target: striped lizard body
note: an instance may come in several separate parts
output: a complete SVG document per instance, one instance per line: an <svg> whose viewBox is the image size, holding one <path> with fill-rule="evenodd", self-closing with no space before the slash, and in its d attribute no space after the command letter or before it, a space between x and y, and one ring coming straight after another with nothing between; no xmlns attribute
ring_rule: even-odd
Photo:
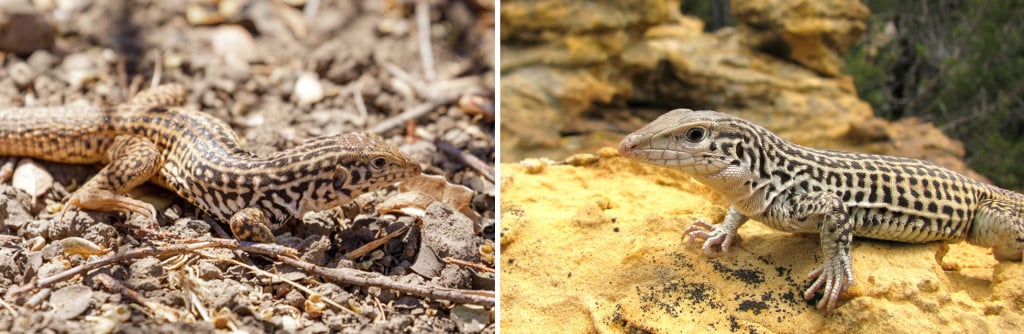
<svg viewBox="0 0 1024 334"><path fill-rule="evenodd" d="M0 110L0 156L22 156L63 163L102 163L107 165L71 196L67 204L81 209L130 212L143 215L154 225L156 214L152 205L127 197L125 193L139 184L149 181L172 191L222 222L228 223L237 238L272 243L274 228L307 212L326 209L346 203L356 196L420 174L420 166L405 156L394 146L375 136L356 134L335 135L311 139L296 147L266 156L258 156L242 148L235 134L227 124L209 115L179 107L185 100L184 87L166 84L143 92L125 104L107 107L49 107L6 109Z"/></svg>
<svg viewBox="0 0 1024 334"><path fill-rule="evenodd" d="M725 197L732 204L723 223L712 226L699 220L685 231L692 243L703 238L703 252L711 258L727 252L740 226L749 219L757 220L777 230L819 234L825 262L808 276L815 280L803 294L807 300L823 288L824 297L817 303L818 308L833 310L841 292L853 282L850 250L853 236L905 242L962 241L991 248L997 260L1021 261L1024 250L1024 195L983 183L931 163L913 159L813 149L794 144L753 123L718 112L679 109L670 112L624 138L618 147L622 155L642 162L684 171Z"/></svg>

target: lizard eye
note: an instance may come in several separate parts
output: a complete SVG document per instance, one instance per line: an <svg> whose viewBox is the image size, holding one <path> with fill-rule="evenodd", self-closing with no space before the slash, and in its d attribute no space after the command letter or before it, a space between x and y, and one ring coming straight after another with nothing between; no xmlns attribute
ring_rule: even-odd
<svg viewBox="0 0 1024 334"><path fill-rule="evenodd" d="M699 127L692 127L694 128L687 129L684 134L683 137L684 140L691 143L697 143L704 139L707 135L707 131L703 128Z"/></svg>
<svg viewBox="0 0 1024 334"><path fill-rule="evenodd" d="M377 169L383 169L386 165L387 161L384 157L379 157L372 160L371 161L372 166Z"/></svg>

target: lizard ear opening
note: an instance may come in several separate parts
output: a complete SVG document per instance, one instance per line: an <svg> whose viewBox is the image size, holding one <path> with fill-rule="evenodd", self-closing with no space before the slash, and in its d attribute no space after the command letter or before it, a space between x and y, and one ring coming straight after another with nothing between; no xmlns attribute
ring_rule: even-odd
<svg viewBox="0 0 1024 334"><path fill-rule="evenodd" d="M344 167L338 166L332 176L333 186L339 188L343 186L348 177L348 170Z"/></svg>

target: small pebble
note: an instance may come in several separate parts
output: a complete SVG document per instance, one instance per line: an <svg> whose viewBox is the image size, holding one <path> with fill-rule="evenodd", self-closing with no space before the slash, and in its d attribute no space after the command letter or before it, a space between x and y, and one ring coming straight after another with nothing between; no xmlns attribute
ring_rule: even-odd
<svg viewBox="0 0 1024 334"><path fill-rule="evenodd" d="M210 37L211 43L216 53L223 58L226 64L236 71L248 71L248 65L256 51L255 43L251 34L245 29L239 26L233 25L217 28Z"/></svg>
<svg viewBox="0 0 1024 334"><path fill-rule="evenodd" d="M13 64L9 67L9 74L12 80L20 87L24 88L29 86L37 75L36 71L28 64L20 61Z"/></svg>
<svg viewBox="0 0 1024 334"><path fill-rule="evenodd" d="M313 73L303 73L298 79L295 85L293 94L297 102L301 105L309 105L318 102L324 98L324 90L317 75Z"/></svg>
<svg viewBox="0 0 1024 334"><path fill-rule="evenodd" d="M219 12L211 3L204 3L200 1L189 1L188 7L186 9L186 21L193 25L213 25L226 21L226 17Z"/></svg>
<svg viewBox="0 0 1024 334"><path fill-rule="evenodd" d="M590 165L600 160L597 155L585 153L580 154L575 154L566 159L564 163L574 166L583 166Z"/></svg>
<svg viewBox="0 0 1024 334"><path fill-rule="evenodd" d="M538 174L544 171L548 164L546 161L540 159L530 158L531 159L526 159L520 162L520 165L525 168L526 173L531 174Z"/></svg>
<svg viewBox="0 0 1024 334"><path fill-rule="evenodd" d="M598 156L602 158L610 158L619 156L619 153L617 149L609 147L603 147L605 148L601 148L598 152Z"/></svg>

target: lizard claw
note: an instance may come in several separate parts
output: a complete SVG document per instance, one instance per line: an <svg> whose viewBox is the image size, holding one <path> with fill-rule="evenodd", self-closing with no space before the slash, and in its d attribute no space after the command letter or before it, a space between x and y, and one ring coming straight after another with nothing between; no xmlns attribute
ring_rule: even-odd
<svg viewBox="0 0 1024 334"><path fill-rule="evenodd" d="M698 239L704 240L702 251L706 256L712 258L720 256L728 252L729 248L734 240L735 235L716 225L711 225L702 220L697 220L689 227L684 232L684 239L689 238L689 242L691 246L695 246ZM720 246L720 251L715 250L715 246Z"/></svg>
<svg viewBox="0 0 1024 334"><path fill-rule="evenodd" d="M831 258L815 270L808 274L808 278L816 279L804 293L804 298L808 300L814 297L817 291L822 289L823 297L816 305L818 309L823 309L829 311L834 309L839 298L839 294L847 289L853 282L852 270L848 261L838 260Z"/></svg>
<svg viewBox="0 0 1024 334"><path fill-rule="evenodd" d="M107 211L118 211L128 213L133 213L142 217L142 221L147 225L141 228L154 232L159 230L156 210L151 204L122 195L119 195L109 190L92 188L84 188L72 194L62 209L57 217L58 220L63 220L69 209L76 208L82 210Z"/></svg>

